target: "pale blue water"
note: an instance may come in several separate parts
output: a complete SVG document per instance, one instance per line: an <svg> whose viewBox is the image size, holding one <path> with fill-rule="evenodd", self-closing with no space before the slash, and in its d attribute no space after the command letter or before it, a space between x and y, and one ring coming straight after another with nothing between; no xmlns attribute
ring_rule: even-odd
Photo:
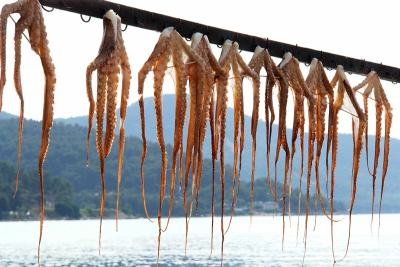
<svg viewBox="0 0 400 267"><path fill-rule="evenodd" d="M115 221L109 220L104 221L101 255L98 255L98 236L99 220L80 221L45 221L41 257L43 266L156 266L157 244L156 246L157 226L144 219L120 220L119 232L115 232ZM296 247L296 227L297 217L292 217L292 227L286 217L286 233L284 249L281 251L282 217L259 216L253 218L252 226L248 217L234 217L231 229L225 239L224 266L301 266L304 248L301 237ZM400 266L400 214L382 215L382 222L379 240L378 236L377 215L371 234L370 215L354 215L350 248L347 258L334 266ZM214 248L213 254L210 258L210 218L192 218L190 223L188 249L186 258L184 252L185 220L181 218L172 219L168 231L162 236L160 266L220 266L220 233L219 218L216 218ZM39 222L0 222L0 266L37 266L36 257ZM332 266L332 258L330 242L330 223L325 217L318 217L315 231L313 231L314 217L309 219L309 230L306 256L304 266ZM338 258L343 257L347 239L348 222L346 216L338 216L344 219L335 225L335 251ZM300 217L300 236L303 235L304 217Z"/></svg>

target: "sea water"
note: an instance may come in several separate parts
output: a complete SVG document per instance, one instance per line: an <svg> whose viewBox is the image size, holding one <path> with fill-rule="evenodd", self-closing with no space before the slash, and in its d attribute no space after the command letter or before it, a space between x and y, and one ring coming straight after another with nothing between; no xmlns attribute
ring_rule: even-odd
<svg viewBox="0 0 400 267"><path fill-rule="evenodd" d="M99 220L61 221L45 221L41 250L41 266L157 266L157 245L158 227L156 222L151 223L146 219L119 220L119 228L117 233L115 220L104 220L101 241L101 250L99 256ZM223 261L224 266L333 266L333 259L331 245L331 223L325 216L316 217L310 215L308 221L307 247L305 252L304 234L305 216L299 218L299 231L297 235L297 216L285 217L285 237L282 245L282 216L270 216L254 216L251 222L249 217L234 217L230 229L225 237ZM338 222L334 223L334 251L338 261L335 266L400 266L400 214L384 214L381 218L381 228L378 236L378 218L377 214L371 227L371 215L353 215L352 220L350 247L347 257L340 261L345 252L348 234L348 216L337 215ZM159 266L221 266L221 236L220 217L215 217L213 248L211 255L211 217L203 217L190 219L189 226L187 249L185 256L185 233L186 223L184 218L173 218L166 232L161 235L161 241ZM37 266L37 253L39 222L0 222L0 266ZM229 217L225 217L224 228L228 225Z"/></svg>

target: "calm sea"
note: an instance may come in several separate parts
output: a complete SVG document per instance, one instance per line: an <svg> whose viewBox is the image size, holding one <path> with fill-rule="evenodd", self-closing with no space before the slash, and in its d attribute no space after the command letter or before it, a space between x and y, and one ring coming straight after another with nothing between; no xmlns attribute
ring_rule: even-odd
<svg viewBox="0 0 400 267"><path fill-rule="evenodd" d="M144 219L120 220L118 233L115 230L115 220L104 221L101 255L98 255L98 236L99 220L75 221L45 221L41 255L42 266L156 266L157 250L157 225ZM304 217L300 217L300 231L296 241L297 217L292 215L291 227L287 217L284 247L282 251L282 217L256 216L251 223L249 217L234 217L231 228L225 239L224 266L302 266L304 247L303 239ZM400 214L384 214L381 219L381 229L378 237L377 215L371 230L370 215L353 215L350 249L347 257L334 266L400 266ZM210 238L211 218L192 218L190 222L187 256L184 251L185 229L185 220L181 218L172 219L168 231L162 235L161 246L160 266L220 266L220 229L219 218L216 217L214 247L214 251L210 257ZM0 266L37 266L36 256L39 222L0 222ZM333 266L330 238L330 223L326 218L319 216L314 230L314 216L310 216L306 251L304 266ZM343 219L335 225L335 252L338 259L344 255L347 239L348 221L346 216L336 216Z"/></svg>

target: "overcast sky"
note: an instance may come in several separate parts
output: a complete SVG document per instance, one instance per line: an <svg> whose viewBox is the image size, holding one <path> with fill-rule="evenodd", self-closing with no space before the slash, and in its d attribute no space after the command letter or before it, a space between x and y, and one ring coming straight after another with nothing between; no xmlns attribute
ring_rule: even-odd
<svg viewBox="0 0 400 267"><path fill-rule="evenodd" d="M284 0L276 1L232 1L198 1L190 3L182 0L156 1L125 1L115 1L115 2L210 25L311 48L400 67L400 55L398 48L400 44L400 38L398 34L398 13L400 1L319 1L315 0L309 1ZM51 52L56 67L57 83L55 101L55 117L69 117L88 114L88 104L85 85L85 73L87 65L95 58L102 38L102 21L94 18L88 23L83 23L78 14L57 10L51 13L44 12ZM29 43L23 39L22 54L22 78L25 101L25 114L27 118L40 119L42 115L43 91L43 75L38 57L30 49ZM130 103L137 101L137 71L145 61L156 43L160 33L129 27L123 34L133 73L130 99ZM4 111L19 114L19 102L13 84L13 47L14 25L10 19L7 34L7 83L4 94ZM389 82L382 82L394 109L393 136L400 137L400 123L397 122L400 106L396 100L400 97L400 85L394 85ZM339 129L343 132L351 131L350 115L342 115ZM247 114L251 114L251 88L245 91L245 105ZM352 75L348 77L353 87L365 77ZM251 57L251 53L242 52L242 55L248 63ZM151 84L145 91L145 96L152 96ZM164 93L173 93L173 86L166 86ZM303 76L307 75L309 69L302 64ZM218 48L214 47L215 54L218 58L220 52ZM12 1L1 0L1 6ZM290 105L287 113L291 115L293 107ZM371 111L370 120L371 124L375 116ZM327 76L332 77L334 72L330 71ZM374 133L374 125L371 125L371 133ZM290 116L287 125L292 125ZM275 62L279 63L280 59L275 58ZM375 106L370 102L370 109ZM261 107L261 118L263 112ZM246 86L250 85L247 81Z"/></svg>

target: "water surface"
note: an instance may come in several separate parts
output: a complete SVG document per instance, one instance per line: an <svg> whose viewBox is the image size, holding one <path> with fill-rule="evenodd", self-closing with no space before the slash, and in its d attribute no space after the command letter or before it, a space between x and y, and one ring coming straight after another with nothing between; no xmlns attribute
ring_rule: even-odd
<svg viewBox="0 0 400 267"><path fill-rule="evenodd" d="M98 254L98 238L99 220L75 221L45 221L41 255L42 266L156 266L157 256L157 225L144 219L119 220L119 232L115 232L115 220L104 220L101 255ZM300 228L299 237L296 242L297 216L292 216L292 226L286 216L286 231L283 252L282 248L282 217L258 216L253 218L251 226L249 217L234 217L230 231L226 234L224 250L224 266L301 266L304 252L303 234L304 230L304 217L300 217ZM334 266L400 266L400 214L382 215L382 222L379 239L378 234L377 215L371 232L370 215L354 215L353 219L349 255ZM181 218L172 219L167 232L162 235L161 246L160 266L220 266L220 229L219 218L216 218L214 233L214 251L210 257L211 218L192 218L190 222L187 256L184 251L185 231L185 220ZM0 266L37 266L37 247L39 222L0 222ZM307 249L304 266L333 266L330 238L330 222L324 217L319 217L314 231L314 215L309 220ZM344 219L335 225L335 252L338 259L344 255L347 239L348 221L346 216L337 216Z"/></svg>

